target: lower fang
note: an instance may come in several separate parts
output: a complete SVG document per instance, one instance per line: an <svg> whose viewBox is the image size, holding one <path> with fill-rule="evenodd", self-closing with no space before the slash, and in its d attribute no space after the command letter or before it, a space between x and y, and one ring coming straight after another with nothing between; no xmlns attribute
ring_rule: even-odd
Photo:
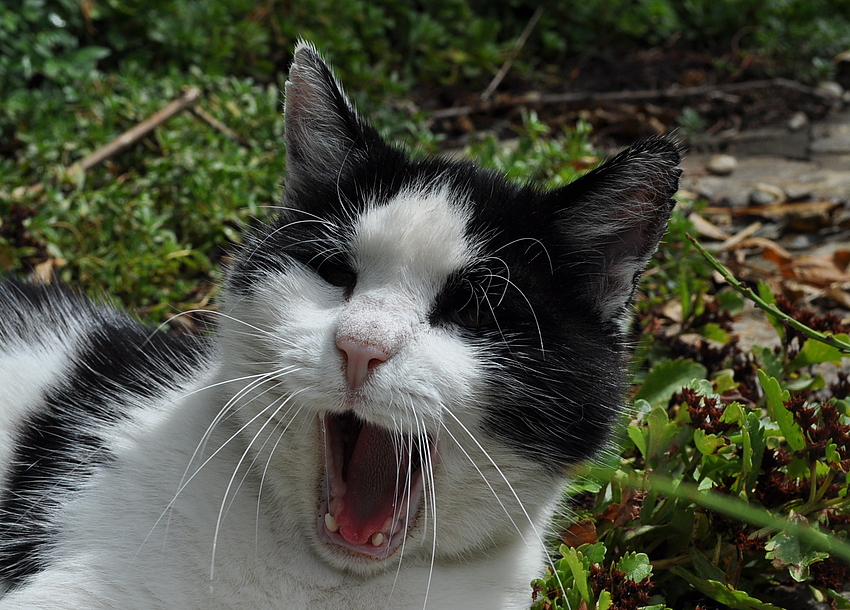
<svg viewBox="0 0 850 610"><path fill-rule="evenodd" d="M325 525L328 531L333 532L337 532L340 528L334 517L329 513L325 513L324 519Z"/></svg>
<svg viewBox="0 0 850 610"><path fill-rule="evenodd" d="M370 539L371 544L376 547L381 545L384 540L384 535L380 532L376 532Z"/></svg>

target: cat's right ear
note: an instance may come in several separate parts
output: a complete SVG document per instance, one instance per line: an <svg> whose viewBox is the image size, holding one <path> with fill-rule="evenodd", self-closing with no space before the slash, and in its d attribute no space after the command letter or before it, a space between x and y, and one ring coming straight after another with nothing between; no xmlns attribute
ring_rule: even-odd
<svg viewBox="0 0 850 610"><path fill-rule="evenodd" d="M620 319L633 300L638 280L666 229L674 204L673 197L677 190L681 171L678 167L683 151L681 144L672 137L656 137L637 144L574 182L549 194L549 201L558 209L556 223L560 227L563 243L567 246L563 263L570 271L578 293L606 320Z"/></svg>
<svg viewBox="0 0 850 610"><path fill-rule="evenodd" d="M333 183L367 153L370 147L380 140L375 130L359 117L331 70L311 44L301 41L296 47L285 90L286 192L309 190L311 185Z"/></svg>

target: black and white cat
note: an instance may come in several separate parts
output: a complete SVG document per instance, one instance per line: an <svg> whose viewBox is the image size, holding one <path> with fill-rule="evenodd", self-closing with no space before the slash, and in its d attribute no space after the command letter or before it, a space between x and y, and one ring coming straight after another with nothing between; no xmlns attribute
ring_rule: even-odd
<svg viewBox="0 0 850 610"><path fill-rule="evenodd" d="M469 164L435 160L413 161L360 118L313 47L297 46L285 99L287 170L284 200L277 220L248 237L230 270L215 338L176 337L142 327L120 312L92 303L61 287L0 283L0 592L0 609L14 609L473 609L528 608L531 582L544 568L543 538L571 467L603 445L623 402L627 353L622 334L639 276L665 230L678 180L679 146L661 137L637 145L572 184L550 192L513 184Z"/></svg>

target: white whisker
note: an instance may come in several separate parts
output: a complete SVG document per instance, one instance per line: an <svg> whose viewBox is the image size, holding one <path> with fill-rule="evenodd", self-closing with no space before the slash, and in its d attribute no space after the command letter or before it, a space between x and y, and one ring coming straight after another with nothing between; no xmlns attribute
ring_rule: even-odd
<svg viewBox="0 0 850 610"><path fill-rule="evenodd" d="M214 580L214 573L215 561L221 524L225 513L225 506L236 476L242 464L251 451L251 447L261 432L270 422L274 420L282 408L298 394L304 390L300 390L287 397L272 413L265 421L247 444L235 467L224 493L216 523L212 546L210 565L210 580ZM272 408L271 404L259 412L251 421L258 418L262 414Z"/></svg>
<svg viewBox="0 0 850 610"><path fill-rule="evenodd" d="M558 581L559 587L564 588L561 582L551 556L543 538L514 488L502 470L471 432L450 409L444 409L444 413L448 414L462 429L490 463L505 483L513 496L524 515L538 543L543 550L548 564L551 568Z"/></svg>

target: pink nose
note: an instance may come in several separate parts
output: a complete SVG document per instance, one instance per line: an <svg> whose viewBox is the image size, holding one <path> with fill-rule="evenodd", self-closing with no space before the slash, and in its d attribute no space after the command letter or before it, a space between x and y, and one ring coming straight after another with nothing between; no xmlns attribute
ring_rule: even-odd
<svg viewBox="0 0 850 610"><path fill-rule="evenodd" d="M377 366L390 358L389 354L377 347L348 339L337 339L336 343L343 355L346 378L347 383L350 390L357 390L366 380L370 371Z"/></svg>

